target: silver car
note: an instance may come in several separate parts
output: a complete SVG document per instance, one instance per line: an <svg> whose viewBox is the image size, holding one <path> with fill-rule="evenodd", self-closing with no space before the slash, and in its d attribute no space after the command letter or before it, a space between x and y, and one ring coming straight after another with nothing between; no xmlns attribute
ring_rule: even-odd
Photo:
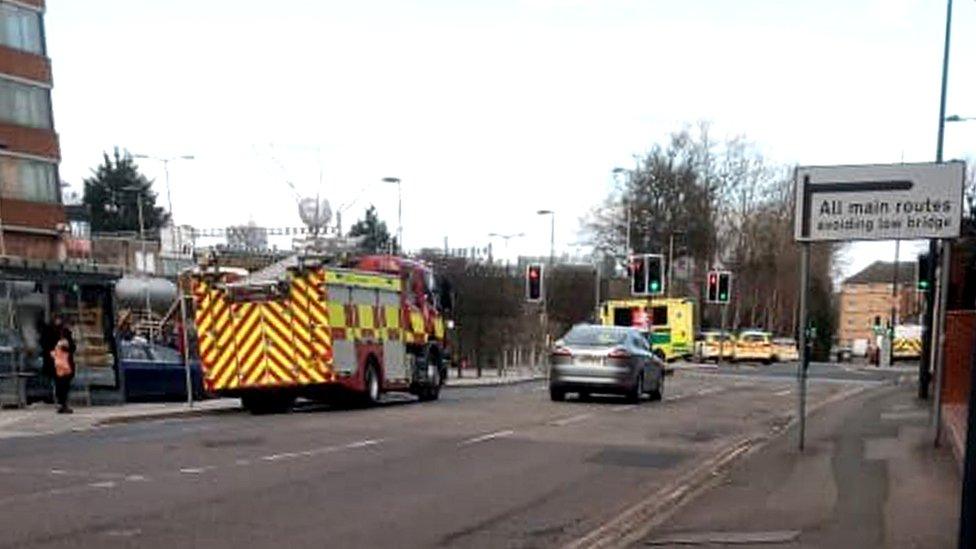
<svg viewBox="0 0 976 549"><path fill-rule="evenodd" d="M569 392L578 393L583 399L593 393L623 394L632 402L639 403L642 395L649 394L652 400L661 400L664 388L665 366L659 357L652 352L646 335L634 328L596 325L576 325L553 345L550 356L550 396L553 401L562 401Z"/></svg>

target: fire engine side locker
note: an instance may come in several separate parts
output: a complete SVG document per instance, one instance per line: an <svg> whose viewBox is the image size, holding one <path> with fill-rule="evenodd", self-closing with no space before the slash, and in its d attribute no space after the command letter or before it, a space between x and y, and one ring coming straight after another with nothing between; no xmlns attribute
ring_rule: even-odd
<svg viewBox="0 0 976 549"><path fill-rule="evenodd" d="M325 289L329 318L332 322L333 367L340 377L348 379L359 375L361 350L367 347L379 351L374 353L382 366L383 389L407 387L410 379L405 343L399 317L402 284L398 278L388 275L359 273L342 269L328 269L326 273Z"/></svg>

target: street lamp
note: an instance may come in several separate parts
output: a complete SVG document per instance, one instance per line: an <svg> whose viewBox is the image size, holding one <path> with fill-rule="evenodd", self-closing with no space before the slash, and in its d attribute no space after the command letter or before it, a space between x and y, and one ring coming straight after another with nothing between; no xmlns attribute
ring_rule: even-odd
<svg viewBox="0 0 976 549"><path fill-rule="evenodd" d="M402 234L403 225L402 222L402 187L400 178L396 177L386 177L381 180L386 183L394 183L397 185L398 195L398 220L397 239L397 243L401 251L401 255L404 248Z"/></svg>
<svg viewBox="0 0 976 549"><path fill-rule="evenodd" d="M550 265L554 265L554 222L555 212L552 210L548 210L544 209L536 211L538 215L549 215L551 223L550 240L550 257L549 261Z"/></svg>
<svg viewBox="0 0 976 549"><path fill-rule="evenodd" d="M686 233L680 230L675 230L671 232L669 242L669 249L667 271L667 297L671 297L672 293L673 281L674 245L675 236L684 236Z"/></svg>
<svg viewBox="0 0 976 549"><path fill-rule="evenodd" d="M508 256L507 256L509 240L513 238L520 238L525 236L524 231L519 233L506 234L498 233L489 233L489 238L500 238L504 240L504 250L506 257L506 266L508 263Z"/></svg>
<svg viewBox="0 0 976 549"><path fill-rule="evenodd" d="M145 306L147 317L151 317L151 307L149 290L148 271L148 267L143 207L142 203L144 190L141 186L125 186L119 190L123 191L135 193L137 206L139 227L139 233L141 244L141 252L143 268L142 270L147 278L144 290ZM153 342L153 335L151 321L149 324L149 341ZM111 211L112 205L106 205L106 210Z"/></svg>
<svg viewBox="0 0 976 549"><path fill-rule="evenodd" d="M193 160L196 158L192 155L182 155L170 157L158 157L142 154L133 154L132 158L154 160L162 163L164 168L168 206L171 224L175 227L175 223L170 188L170 179L168 166L171 161L180 160Z"/></svg>
<svg viewBox="0 0 976 549"><path fill-rule="evenodd" d="M625 255L629 256L631 253L631 206L629 198L625 196L623 200L626 210L626 236ZM615 184L619 186L618 176L626 172L625 168L619 167L614 167L612 173L614 178Z"/></svg>

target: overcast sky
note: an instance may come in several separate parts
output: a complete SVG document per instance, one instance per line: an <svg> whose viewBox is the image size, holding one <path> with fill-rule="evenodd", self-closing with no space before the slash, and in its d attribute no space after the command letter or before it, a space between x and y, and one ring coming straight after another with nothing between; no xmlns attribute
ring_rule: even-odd
<svg viewBox="0 0 976 549"><path fill-rule="evenodd" d="M451 247L487 245L490 233L527 233L509 244L509 254L547 254L550 222L534 213L541 208L556 210L556 247L562 252L579 240L579 219L608 192L613 166L631 167L633 157L689 122L709 121L717 138L745 133L774 162L788 165L933 161L946 2L931 0L821 0L814 2L758 0L362 0L352 1L48 0L47 37L55 75L54 111L63 151L62 178L77 187L112 146L159 156L193 154L197 160L171 165L173 207L176 221L206 228L249 222L279 227L300 225L289 180L305 195L320 194L336 206L352 203L342 217L346 227L372 202L395 231L396 191L379 179L392 175L402 179L405 246L442 246L446 236ZM976 114L976 2L956 1L948 113ZM946 158L976 156L976 122L949 124L946 136ZM849 271L891 254L891 243L861 244L846 256ZM142 165L166 204L162 166L144 161Z"/></svg>

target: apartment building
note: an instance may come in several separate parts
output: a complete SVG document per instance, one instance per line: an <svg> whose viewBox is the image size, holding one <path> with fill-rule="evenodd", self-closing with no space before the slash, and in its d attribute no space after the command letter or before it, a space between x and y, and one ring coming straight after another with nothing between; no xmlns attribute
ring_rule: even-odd
<svg viewBox="0 0 976 549"><path fill-rule="evenodd" d="M877 261L842 282L840 296L840 311L838 331L838 338L842 344L851 345L857 339L872 340L874 322L879 321L886 325L891 315L892 304L895 304L897 324L917 324L924 302L922 295L916 289L916 262L899 262L897 266L897 297L892 297L892 281L895 276L895 263Z"/></svg>

